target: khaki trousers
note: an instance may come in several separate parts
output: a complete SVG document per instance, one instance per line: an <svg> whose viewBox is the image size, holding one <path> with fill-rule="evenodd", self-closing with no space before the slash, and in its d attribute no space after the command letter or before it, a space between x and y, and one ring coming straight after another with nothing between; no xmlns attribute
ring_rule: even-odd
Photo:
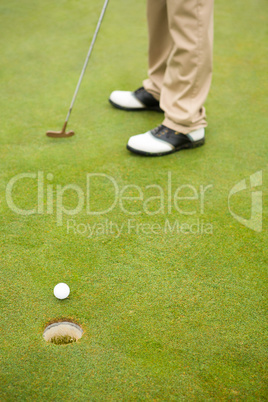
<svg viewBox="0 0 268 402"><path fill-rule="evenodd" d="M160 101L160 107L165 111L165 118L163 124L172 129L185 134L207 125L204 104L209 91L212 77L213 22L213 0L147 0L147 11L149 38L149 63L148 78L143 82L144 88Z"/></svg>

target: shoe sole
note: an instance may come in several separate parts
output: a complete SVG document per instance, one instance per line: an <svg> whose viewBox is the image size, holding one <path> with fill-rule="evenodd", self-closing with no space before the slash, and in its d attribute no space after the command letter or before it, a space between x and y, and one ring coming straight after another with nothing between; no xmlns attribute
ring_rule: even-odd
<svg viewBox="0 0 268 402"><path fill-rule="evenodd" d="M130 108L121 106L115 103L111 100L109 98L109 102L116 108L120 110L129 111L155 111L160 113L164 113L164 111L159 107L146 107L146 106L143 108Z"/></svg>
<svg viewBox="0 0 268 402"><path fill-rule="evenodd" d="M201 140L188 144L183 145L168 152L156 153L151 153L143 151L137 150L133 148L128 145L127 146L126 148L130 151L137 154L145 156L149 156L154 157L168 155L179 151L185 149L191 149L199 147L205 144L205 139L201 139Z"/></svg>

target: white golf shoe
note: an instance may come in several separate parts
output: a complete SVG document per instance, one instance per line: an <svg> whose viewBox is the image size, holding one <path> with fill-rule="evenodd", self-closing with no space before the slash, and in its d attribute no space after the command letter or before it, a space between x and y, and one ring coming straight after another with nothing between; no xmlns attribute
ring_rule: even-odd
<svg viewBox="0 0 268 402"><path fill-rule="evenodd" d="M204 128L201 128L192 132L188 134L183 134L173 130L161 124L160 126L148 132L130 137L127 145L127 149L134 153L140 154L146 156L160 156L176 152L180 150L185 149L194 148L203 145L205 142L205 132Z"/></svg>
<svg viewBox="0 0 268 402"><path fill-rule="evenodd" d="M163 112L159 106L159 101L156 99L148 92L142 87L133 92L129 91L115 91L111 93L109 100L112 105L117 108L128 111L136 111L149 110Z"/></svg>

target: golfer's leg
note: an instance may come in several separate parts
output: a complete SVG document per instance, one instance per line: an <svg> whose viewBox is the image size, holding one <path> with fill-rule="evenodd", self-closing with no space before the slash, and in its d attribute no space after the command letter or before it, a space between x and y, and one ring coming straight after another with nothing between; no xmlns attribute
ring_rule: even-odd
<svg viewBox="0 0 268 402"><path fill-rule="evenodd" d="M149 68L148 73L149 78L144 81L143 84L146 90L152 94L155 98L159 100L160 94L162 88L164 76L166 68L166 63L170 52L172 48L172 41L169 32L167 13L167 7L166 0L147 0L147 9L148 31L149 40L148 59Z"/></svg>
<svg viewBox="0 0 268 402"><path fill-rule="evenodd" d="M173 43L173 47L168 59L161 93L160 104L161 108L165 111L165 119L163 124L172 129L182 133L187 134L194 130L207 126L204 105L210 87L212 75L212 57L213 35L213 0L167 0L168 24ZM152 4L158 1L151 0ZM158 69L154 67L154 73Z"/></svg>

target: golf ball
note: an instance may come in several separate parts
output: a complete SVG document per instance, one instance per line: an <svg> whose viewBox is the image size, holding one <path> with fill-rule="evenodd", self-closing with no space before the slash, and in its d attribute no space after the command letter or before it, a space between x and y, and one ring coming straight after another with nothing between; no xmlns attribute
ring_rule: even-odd
<svg viewBox="0 0 268 402"><path fill-rule="evenodd" d="M56 298L60 299L64 299L68 297L70 293L70 289L68 285L65 283L58 283L54 288L54 294Z"/></svg>

